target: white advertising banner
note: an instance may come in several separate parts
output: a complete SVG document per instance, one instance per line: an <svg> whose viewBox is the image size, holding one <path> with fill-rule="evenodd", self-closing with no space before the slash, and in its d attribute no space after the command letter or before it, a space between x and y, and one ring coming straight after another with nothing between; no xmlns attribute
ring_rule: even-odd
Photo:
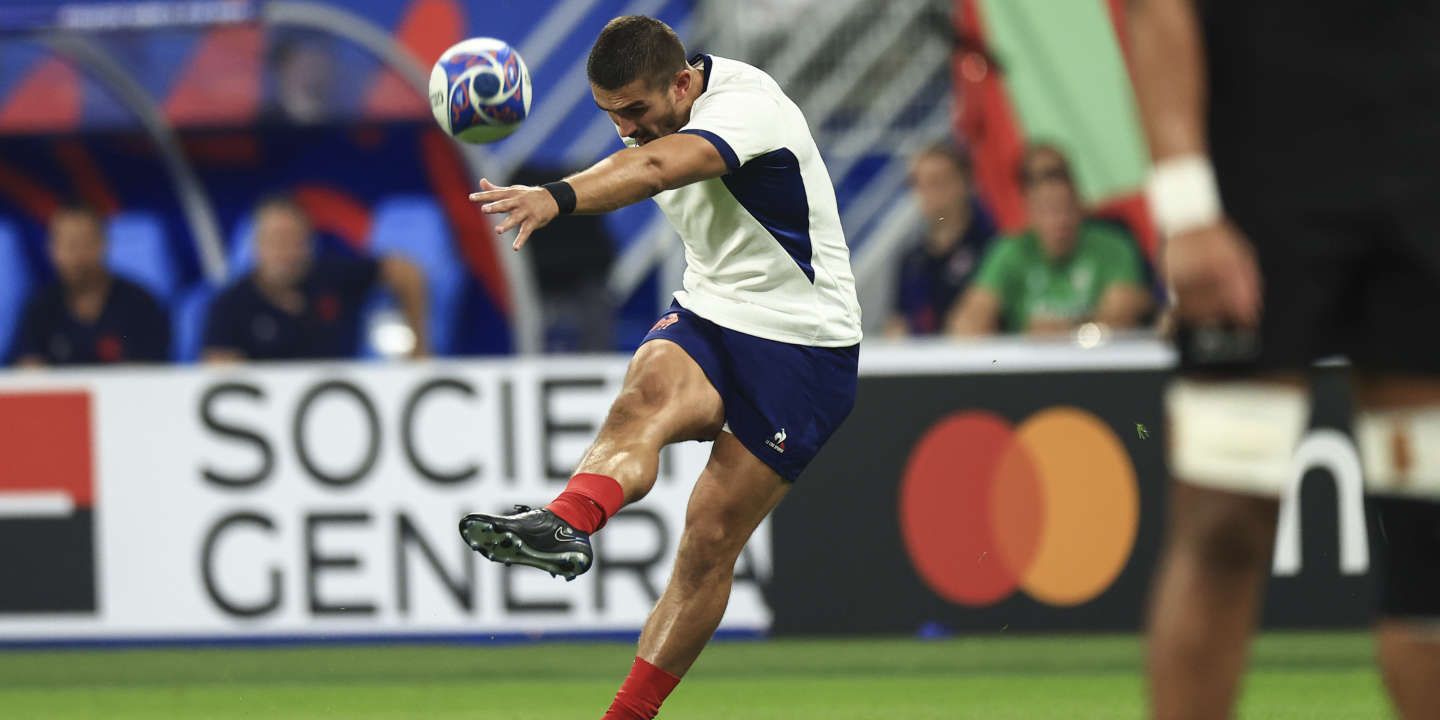
<svg viewBox="0 0 1440 720"><path fill-rule="evenodd" d="M544 504L560 490L600 424L623 376L623 358L534 361L435 362L415 365L343 364L0 374L0 641L387 636L503 636L638 630L668 577L692 484L708 458L709 444L687 443L665 451L657 484L649 496L621 513L595 539L597 566L571 584L528 567L498 567L467 549L456 529L463 513ZM772 618L761 589L769 575L769 523L760 528L737 567L737 583L721 629L763 632Z"/></svg>

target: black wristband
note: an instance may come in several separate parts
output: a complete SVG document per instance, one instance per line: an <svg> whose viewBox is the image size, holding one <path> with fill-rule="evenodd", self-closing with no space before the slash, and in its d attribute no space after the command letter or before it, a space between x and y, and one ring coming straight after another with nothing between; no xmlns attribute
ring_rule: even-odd
<svg viewBox="0 0 1440 720"><path fill-rule="evenodd" d="M573 213L576 207L576 196L572 187L569 183L562 180L545 184L541 186L550 193L558 205L560 215L567 215Z"/></svg>

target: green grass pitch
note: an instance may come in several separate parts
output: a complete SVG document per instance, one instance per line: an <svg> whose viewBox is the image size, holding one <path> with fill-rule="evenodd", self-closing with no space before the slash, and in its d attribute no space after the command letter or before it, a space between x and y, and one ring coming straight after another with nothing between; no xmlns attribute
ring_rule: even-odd
<svg viewBox="0 0 1440 720"><path fill-rule="evenodd" d="M0 651L0 716L7 718L346 718L504 718L508 720L598 720L631 661L634 647L616 643L540 644L513 646L337 646L310 648ZM715 643L667 703L660 718L704 720L1025 719L1113 720L1142 717L1141 645L1136 636L999 636L935 641L899 640L736 641ZM1256 643L1240 712L1241 718L1310 720L1390 717L1368 636L1356 633L1269 634Z"/></svg>

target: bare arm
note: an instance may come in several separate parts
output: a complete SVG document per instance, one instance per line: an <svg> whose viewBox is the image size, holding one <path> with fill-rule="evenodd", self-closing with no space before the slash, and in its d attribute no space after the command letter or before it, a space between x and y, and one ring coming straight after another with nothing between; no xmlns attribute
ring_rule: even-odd
<svg viewBox="0 0 1440 720"><path fill-rule="evenodd" d="M1102 294L1094 316L1095 322L1102 323L1116 329L1126 329L1135 327L1152 305L1152 299L1149 293L1140 286L1126 283L1113 285Z"/></svg>
<svg viewBox="0 0 1440 720"><path fill-rule="evenodd" d="M1131 0L1129 17L1135 91L1152 157L1157 162L1172 157L1205 153L1205 90L1204 57L1199 23L1191 0Z"/></svg>
<svg viewBox="0 0 1440 720"><path fill-rule="evenodd" d="M27 354L17 358L14 363L16 367L25 368L41 368L46 366L44 360L40 355Z"/></svg>
<svg viewBox="0 0 1440 720"><path fill-rule="evenodd" d="M993 334L998 331L1001 302L999 296L987 288L972 285L965 293L956 309L952 311L947 323L949 335L961 337L973 337Z"/></svg>
<svg viewBox="0 0 1440 720"><path fill-rule="evenodd" d="M245 361L246 357L240 352L234 349L222 348L205 348L202 353L202 361L206 364L226 365L237 364Z"/></svg>
<svg viewBox="0 0 1440 720"><path fill-rule="evenodd" d="M380 270L381 280L395 295L410 327L415 336L415 346L411 353L411 357L423 357L429 354L428 337L428 300L426 284L424 276L417 266L405 259L397 256L390 256L380 260Z"/></svg>
<svg viewBox="0 0 1440 720"><path fill-rule="evenodd" d="M566 179L576 193L576 213L604 213L645 200L661 192L726 174L727 170L724 159L712 143L699 135L675 133L657 139L642 146L618 151L585 170Z"/></svg>
<svg viewBox="0 0 1440 720"><path fill-rule="evenodd" d="M1205 129L1208 81L1201 28L1193 0L1130 0L1130 32L1136 95L1156 171L1151 176L1149 191L1150 207L1165 238L1163 261L1165 276L1175 299L1175 310L1179 320L1208 325L1236 322L1244 327L1257 324L1260 311L1260 277L1249 242L1217 212L1219 200L1209 163ZM1196 206L1212 208L1208 211L1196 211Z"/></svg>
<svg viewBox="0 0 1440 720"><path fill-rule="evenodd" d="M1033 337L1047 337L1051 338L1069 333L1076 328L1076 323L1073 319L1042 315L1031 315L1027 320L1027 324L1023 330L1024 334Z"/></svg>
<svg viewBox="0 0 1440 720"><path fill-rule="evenodd" d="M727 169L721 153L706 139L693 134L675 133L655 140L639 147L620 150L585 170L566 179L575 194L575 213L602 213L642 201L664 191L725 174ZM497 232L503 233L513 228L519 229L512 247L517 250L524 245L533 231L551 222L559 213L559 207L549 191L541 187L519 186L498 187L482 179L480 192L472 193L468 199L479 204L485 214L507 214L506 218L497 228Z"/></svg>

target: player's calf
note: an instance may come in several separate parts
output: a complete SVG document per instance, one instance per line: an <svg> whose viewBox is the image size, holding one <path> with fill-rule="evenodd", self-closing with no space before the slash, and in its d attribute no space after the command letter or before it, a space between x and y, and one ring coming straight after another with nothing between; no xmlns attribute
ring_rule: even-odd
<svg viewBox="0 0 1440 720"><path fill-rule="evenodd" d="M715 438L724 422L722 403L702 371L684 350L668 340L645 343L633 359L622 388L598 434L564 491L541 510L526 509L511 515L470 514L461 523L461 533L469 545L491 561L529 565L571 579L588 570L593 559L588 539L626 504L643 498L656 481L661 447L678 440Z"/></svg>
<svg viewBox="0 0 1440 720"><path fill-rule="evenodd" d="M1276 498L1291 479L1293 454L1309 417L1308 390L1296 381L1199 381L1186 378L1175 381L1167 391L1166 403L1169 420L1171 470L1176 477L1197 486Z"/></svg>
<svg viewBox="0 0 1440 720"><path fill-rule="evenodd" d="M1355 432L1369 492L1378 494L1440 501L1440 406L1405 408L1367 409L1356 414Z"/></svg>

